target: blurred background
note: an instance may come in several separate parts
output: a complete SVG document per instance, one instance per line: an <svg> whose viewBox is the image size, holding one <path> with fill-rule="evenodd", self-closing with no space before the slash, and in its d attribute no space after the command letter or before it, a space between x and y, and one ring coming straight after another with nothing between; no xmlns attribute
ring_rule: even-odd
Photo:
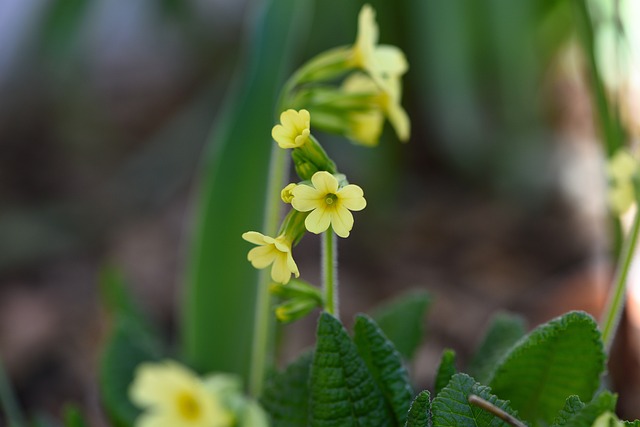
<svg viewBox="0 0 640 427"><path fill-rule="evenodd" d="M605 158L619 145L635 146L640 134L640 2L633 0L472 0L379 2L374 0L382 42L402 47L409 60L403 103L412 120L412 138L408 144L398 144L389 128L379 147L370 150L327 135L320 137L342 170L365 190L369 208L358 215L351 239L340 242L342 313L347 324L357 311L366 311L406 289L425 288L433 297L427 323L428 335L412 370L420 387L429 388L443 347L455 348L463 367L493 312L507 310L524 314L531 327L571 309L583 309L599 317L613 272L617 232L606 206ZM22 405L28 412L58 416L65 402L77 402L96 426L105 426L96 384L98 361L111 324L100 303L99 272L106 262L120 267L133 295L170 343L177 341L183 270L194 228L194 204L207 153L216 150L215 134L232 87L246 65L242 54L264 2L255 0L0 0L0 355ZM620 393L620 416L640 418L640 300L632 296L612 355L611 386ZM295 66L326 48L353 43L361 1L322 0L302 23L307 33L293 61ZM287 328L281 361L288 361L313 341L315 315ZM306 279L318 283L319 238L305 237L295 255Z"/></svg>

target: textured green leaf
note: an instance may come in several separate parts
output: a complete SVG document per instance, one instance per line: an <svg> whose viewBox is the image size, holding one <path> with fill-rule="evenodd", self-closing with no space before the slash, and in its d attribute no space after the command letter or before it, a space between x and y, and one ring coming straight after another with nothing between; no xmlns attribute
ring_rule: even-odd
<svg viewBox="0 0 640 427"><path fill-rule="evenodd" d="M241 234L252 229L262 231L268 167L272 145L270 132L275 120L275 107L281 85L290 68L292 52L307 28L303 23L312 0L272 0L265 2L251 41L247 59L236 74L238 78L222 115L218 118L210 143L209 155L204 161L195 215L185 280L185 294L181 322L184 354L191 365L203 372L220 371L235 373L246 379L248 375L253 330L258 273L246 259L250 245L242 241Z"/></svg>
<svg viewBox="0 0 640 427"><path fill-rule="evenodd" d="M347 334L340 322L325 311L320 317L317 330L317 344L311 369L310 396L310 426L315 427L371 427L394 426L394 421L385 409L385 402L382 394L359 354L355 345Z"/></svg>
<svg viewBox="0 0 640 427"><path fill-rule="evenodd" d="M394 415L397 422L400 426L405 424L411 400L414 394L411 386L408 372L403 363L402 357L399 353L371 318L360 313L356 318L354 329L354 341L361 356L382 392Z"/></svg>
<svg viewBox="0 0 640 427"><path fill-rule="evenodd" d="M456 356L454 351L450 349L445 349L442 354L441 359L436 375L434 389L436 397L440 392L441 390L445 388L451 379L457 372L455 365Z"/></svg>
<svg viewBox="0 0 640 427"><path fill-rule="evenodd" d="M491 379L494 370L500 360L517 341L524 336L526 332L524 319L520 316L514 315L507 313L498 313L493 318L486 334L483 340L479 346L469 365L468 370L469 374L481 383L486 383Z"/></svg>
<svg viewBox="0 0 640 427"><path fill-rule="evenodd" d="M508 427L506 423L492 414L470 404L468 398L470 394L477 395L510 414L516 416L515 412L509 406L508 402L499 399L491 393L491 389L478 383L471 377L465 374L455 374L449 383L434 399L431 406L433 425L437 427Z"/></svg>
<svg viewBox="0 0 640 427"><path fill-rule="evenodd" d="M497 368L490 384L496 395L510 400L512 407L518 411L524 419L534 424L544 423L550 424L564 404L567 396L578 395L582 401L589 401L600 385L600 376L604 369L605 356L597 325L590 315L582 312L570 312L537 328L513 347Z"/></svg>
<svg viewBox="0 0 640 427"><path fill-rule="evenodd" d="M430 394L428 390L425 390L418 394L412 403L407 417L407 421L404 427L427 427L431 426L431 409Z"/></svg>
<svg viewBox="0 0 640 427"><path fill-rule="evenodd" d="M623 423L625 426L626 427L640 427L640 420L635 420L633 421L623 421Z"/></svg>
<svg viewBox="0 0 640 427"><path fill-rule="evenodd" d="M591 427L599 416L607 412L614 412L617 401L617 396L605 391L596 396L592 401L586 404L582 403L578 396L570 396L567 400L564 407L556 418L553 424L554 427Z"/></svg>
<svg viewBox="0 0 640 427"><path fill-rule="evenodd" d="M272 421L272 425L282 427L306 427L308 423L309 380L310 368L313 356L313 352L308 352L299 357L296 361L288 366L285 371L273 374L267 379L261 400L262 405L270 415Z"/></svg>
<svg viewBox="0 0 640 427"><path fill-rule="evenodd" d="M405 295L401 296L375 311L372 316L389 340L393 342L397 350L408 360L412 359L424 336L424 320L426 313L432 299L426 291L418 290L420 291L412 291Z"/></svg>

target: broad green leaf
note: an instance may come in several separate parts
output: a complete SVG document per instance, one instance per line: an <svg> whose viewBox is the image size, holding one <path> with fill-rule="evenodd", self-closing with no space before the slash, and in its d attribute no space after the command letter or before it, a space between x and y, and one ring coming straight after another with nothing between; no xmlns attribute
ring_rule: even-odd
<svg viewBox="0 0 640 427"><path fill-rule="evenodd" d="M270 415L273 425L283 427L306 427L308 422L309 380L310 369L313 353L309 352L299 357L295 362L291 364L282 372L275 373L268 377L261 400L262 404Z"/></svg>
<svg viewBox="0 0 640 427"><path fill-rule="evenodd" d="M412 359L424 336L424 319L431 300L429 293L421 291L413 291L394 300L377 310L372 316L389 340L393 342L397 350L408 360Z"/></svg>
<svg viewBox="0 0 640 427"><path fill-rule="evenodd" d="M444 349L439 366L437 370L435 381L434 390L436 397L440 392L441 390L445 388L452 378L457 372L455 365L456 356L454 351L450 349Z"/></svg>
<svg viewBox="0 0 640 427"><path fill-rule="evenodd" d="M479 384L471 377L465 374L455 374L447 386L436 396L431 405L433 427L508 427L506 423L492 414L470 404L468 400L469 395L474 394L488 401L499 408L514 416L517 414L509 406L508 402L500 399L493 395L490 388Z"/></svg>
<svg viewBox="0 0 640 427"><path fill-rule="evenodd" d="M328 313L323 312L320 317L317 330L317 344L311 369L310 394L310 426L315 427L373 427L394 426L394 421L391 415L386 411L384 398L375 381L358 353L357 349L340 322Z"/></svg>
<svg viewBox="0 0 640 427"><path fill-rule="evenodd" d="M567 400L564 407L556 418L553 424L554 427L591 427L594 422L603 414L607 412L615 411L617 400L617 396L612 394L608 391L604 391L598 395L590 402L586 404L582 403L577 396L570 396Z"/></svg>
<svg viewBox="0 0 640 427"><path fill-rule="evenodd" d="M371 318L360 313L356 318L354 329L354 341L361 356L374 378L396 418L397 423L401 426L405 424L411 400L414 394L411 386L408 372L403 363L402 357Z"/></svg>
<svg viewBox="0 0 640 427"><path fill-rule="evenodd" d="M490 384L496 395L510 400L512 407L518 411L524 419L535 425L542 423L550 424L563 406L568 395L578 395L582 401L590 401L600 383L600 376L604 369L605 356L597 325L590 315L582 312L571 312L538 327L514 346L496 369Z"/></svg>
<svg viewBox="0 0 640 427"><path fill-rule="evenodd" d="M431 426L431 409L430 394L428 390L424 390L418 394L412 403L407 417L407 421L404 427L427 427Z"/></svg>
<svg viewBox="0 0 640 427"><path fill-rule="evenodd" d="M221 371L238 374L246 380L248 375L254 319L258 273L246 259L250 245L241 239L242 232L252 230L267 231L261 229L263 223L268 165L273 144L270 133L276 117L275 107L281 85L290 68L293 46L302 39L307 26L301 25L311 4L312 0L270 0L265 3L250 44L247 60L237 72L238 79L211 137L209 155L204 159L196 203L194 223L185 280L185 294L181 322L184 354L191 365L202 371Z"/></svg>
<svg viewBox="0 0 640 427"><path fill-rule="evenodd" d="M468 369L469 374L481 383L487 383L491 378L494 370L500 360L507 352L521 337L525 335L525 320L520 316L514 315L507 313L499 313L494 316L483 340L479 346L470 363Z"/></svg>

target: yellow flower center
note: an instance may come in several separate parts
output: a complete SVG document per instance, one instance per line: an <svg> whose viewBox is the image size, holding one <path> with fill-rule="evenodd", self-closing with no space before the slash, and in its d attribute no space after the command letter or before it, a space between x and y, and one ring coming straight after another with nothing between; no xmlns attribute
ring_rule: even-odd
<svg viewBox="0 0 640 427"><path fill-rule="evenodd" d="M337 200L338 199L336 195L331 193L325 196L325 203L328 205L333 205Z"/></svg>
<svg viewBox="0 0 640 427"><path fill-rule="evenodd" d="M180 416L187 420L191 421L195 420L199 418L201 413L201 408L199 403L191 393L187 392L183 392L178 395L176 399L176 403Z"/></svg>

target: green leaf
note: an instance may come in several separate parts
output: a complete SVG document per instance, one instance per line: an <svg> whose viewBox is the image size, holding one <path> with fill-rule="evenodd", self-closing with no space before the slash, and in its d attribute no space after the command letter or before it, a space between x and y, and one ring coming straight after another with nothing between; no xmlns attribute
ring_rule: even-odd
<svg viewBox="0 0 640 427"><path fill-rule="evenodd" d="M372 376L358 353L355 345L347 334L340 322L328 313L323 312L320 317L317 330L317 344L311 369L310 396L310 426L315 427L371 427L394 426L394 420L385 410L385 401Z"/></svg>
<svg viewBox="0 0 640 427"><path fill-rule="evenodd" d="M519 339L525 335L525 320L520 316L514 315L507 313L499 313L494 316L483 340L478 348L469 365L468 371L475 379L481 383L487 383L493 375L493 371L501 359L507 352Z"/></svg>
<svg viewBox="0 0 640 427"><path fill-rule="evenodd" d="M570 396L567 400L564 407L556 418L553 424L554 427L591 427L596 420L601 415L607 412L611 412L615 411L617 400L617 396L612 394L608 391L604 391L598 395L590 402L586 404L582 403L578 396Z"/></svg>
<svg viewBox="0 0 640 427"><path fill-rule="evenodd" d="M223 113L216 121L215 131L211 138L209 154L203 163L197 200L185 282L185 294L181 322L184 354L191 365L203 372L220 371L238 374L246 380L248 376L254 320L258 273L246 259L250 245L241 240L242 233L251 230L260 230L263 224L268 165L272 144L270 133L274 120L275 106L281 84L290 68L292 52L296 43L303 39L304 18L312 0L272 0L266 2L251 41L248 59L236 73L238 77Z"/></svg>
<svg viewBox="0 0 640 427"><path fill-rule="evenodd" d="M439 395L440 391L445 388L452 378L457 372L455 365L456 356L454 351L450 349L445 349L442 354L441 359L436 375L435 383L434 387L435 395Z"/></svg>
<svg viewBox="0 0 640 427"><path fill-rule="evenodd" d="M497 368L490 384L496 394L511 401L511 405L527 420L534 424L542 423L550 424L564 404L567 396L578 395L582 401L589 401L600 385L600 376L604 369L605 356L598 328L591 316L582 312L570 312L537 328L513 347Z"/></svg>
<svg viewBox="0 0 640 427"><path fill-rule="evenodd" d="M405 425L411 400L414 394L411 386L408 372L403 363L402 357L372 319L365 315L359 313L356 317L354 328L354 341L361 356L374 378L396 418L398 425Z"/></svg>
<svg viewBox="0 0 640 427"><path fill-rule="evenodd" d="M491 389L478 383L471 377L465 374L455 374L449 383L435 398L432 403L431 408L434 427L507 427L508 424L490 413L470 404L468 400L469 395L474 394L488 401L497 407L514 416L517 414L509 406L507 401L501 400L491 393Z"/></svg>
<svg viewBox="0 0 640 427"><path fill-rule="evenodd" d="M267 379L261 400L262 404L270 415L273 425L281 427L306 427L308 423L309 379L310 370L313 353L309 352L304 354L286 368L284 372L271 374Z"/></svg>
<svg viewBox="0 0 640 427"><path fill-rule="evenodd" d="M414 399L409 410L405 427L429 427L431 424L431 409L430 394L428 390L424 390Z"/></svg>
<svg viewBox="0 0 640 427"><path fill-rule="evenodd" d="M64 418L64 427L87 427L88 425L84 419L81 412L77 406L73 405L66 405L63 412Z"/></svg>
<svg viewBox="0 0 640 427"><path fill-rule="evenodd" d="M384 333L394 344L397 350L408 360L412 359L424 336L424 320L426 313L432 299L426 291L419 290L413 291L396 299L377 310L372 316Z"/></svg>

